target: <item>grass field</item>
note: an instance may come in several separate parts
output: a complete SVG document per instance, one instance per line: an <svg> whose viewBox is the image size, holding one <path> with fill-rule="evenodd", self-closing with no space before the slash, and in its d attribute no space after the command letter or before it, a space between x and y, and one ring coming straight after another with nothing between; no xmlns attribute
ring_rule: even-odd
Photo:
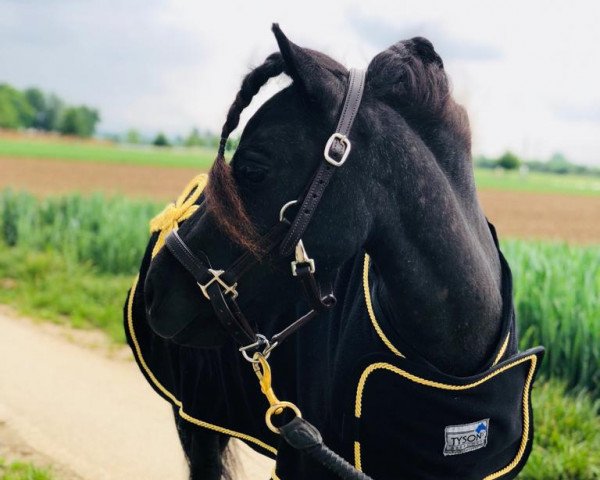
<svg viewBox="0 0 600 480"><path fill-rule="evenodd" d="M0 275L10 288L4 288L0 293L0 300L16 305L26 313L53 319L66 319L78 326L88 325L102 328L117 340L122 340L121 323L122 302L132 276L137 270L149 237L148 220L162 208L154 203L120 197L106 198L100 195L89 197L74 195L38 199L28 193L0 192L0 247ZM584 386L600 394L600 296L600 245L576 246L548 242L514 240L501 242L514 274L515 304L524 348L542 343L549 349L541 370L547 375L566 379L570 386Z"/></svg>
<svg viewBox="0 0 600 480"><path fill-rule="evenodd" d="M205 169L209 168L215 157L215 151L210 149L158 148L143 146L128 146L77 140L67 141L50 137L36 136L0 135L0 158L56 159L83 162L94 162L133 165L146 165ZM478 188L491 189L589 195L600 195L600 177L569 175L558 175L543 173L533 173L523 176L516 172L501 172L480 169L475 172Z"/></svg>
<svg viewBox="0 0 600 480"><path fill-rule="evenodd" d="M0 136L0 157L13 157L44 159L57 159L74 161L112 163L121 164L146 165L177 167L208 168L214 160L215 156L214 150L198 148L191 149L183 148L159 148L136 146L127 147L123 146L82 141L75 141L69 142L44 139L37 139L6 137Z"/></svg>
<svg viewBox="0 0 600 480"><path fill-rule="evenodd" d="M475 172L477 187L481 189L490 189L520 191L526 191L544 193L552 193L586 195L600 195L600 177L576 175L561 175L537 172L533 172L523 175L516 171L499 171L483 169L477 169Z"/></svg>

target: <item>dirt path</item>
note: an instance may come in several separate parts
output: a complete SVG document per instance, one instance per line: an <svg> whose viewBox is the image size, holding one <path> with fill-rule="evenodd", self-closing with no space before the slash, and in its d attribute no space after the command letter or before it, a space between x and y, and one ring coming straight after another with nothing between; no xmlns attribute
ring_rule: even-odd
<svg viewBox="0 0 600 480"><path fill-rule="evenodd" d="M186 479L186 466L177 438L170 407L151 390L133 362L121 354L109 356L103 350L86 348L56 332L56 328L48 328L23 319L12 318L0 313L0 454L7 456L25 456L55 465L59 480ZM271 468L271 461L253 452L246 446L235 444L236 454L240 460L239 479L268 479Z"/></svg>

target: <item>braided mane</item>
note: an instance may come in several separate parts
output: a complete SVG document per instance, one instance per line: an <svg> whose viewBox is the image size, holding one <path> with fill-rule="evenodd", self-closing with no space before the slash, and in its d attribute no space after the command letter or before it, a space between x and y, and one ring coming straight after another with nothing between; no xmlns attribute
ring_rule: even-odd
<svg viewBox="0 0 600 480"><path fill-rule="evenodd" d="M226 143L232 131L238 126L241 114L261 88L270 79L284 72L284 63L280 53L274 53L267 58L264 63L247 74L243 80L239 91L228 112L227 117L222 129L220 145L216 159L209 173L209 179L205 194L207 209L215 218L220 229L233 241L242 247L260 256L262 250L259 236L244 207L238 193L231 169L224 156Z"/></svg>

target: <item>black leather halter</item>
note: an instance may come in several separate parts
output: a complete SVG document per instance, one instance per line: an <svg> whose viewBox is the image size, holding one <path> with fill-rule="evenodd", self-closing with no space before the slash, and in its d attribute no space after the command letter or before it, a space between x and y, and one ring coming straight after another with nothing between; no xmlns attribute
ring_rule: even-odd
<svg viewBox="0 0 600 480"><path fill-rule="evenodd" d="M170 233L166 240L166 246L175 257L193 276L205 297L210 301L217 316L226 330L240 346L240 350L249 361L252 351L260 351L266 356L287 337L316 316L319 312L335 306L335 297L331 291L323 294L315 278L315 263L307 254L301 239L317 208L325 190L335 172L344 165L351 151L350 132L358 111L364 90L365 70L351 69L348 87L342 111L335 132L331 135L324 148L324 158L301 197L284 205L280 214L280 220L263 238L266 255L272 254L277 247L279 256L287 257L295 250L295 260L291 262L292 274L300 279L311 310L269 339L257 332L243 314L236 301L238 284L243 275L259 261L254 254L247 252L242 255L226 270L214 269L203 252L199 259L188 247L175 230ZM285 217L285 210L293 204L301 205L291 223Z"/></svg>

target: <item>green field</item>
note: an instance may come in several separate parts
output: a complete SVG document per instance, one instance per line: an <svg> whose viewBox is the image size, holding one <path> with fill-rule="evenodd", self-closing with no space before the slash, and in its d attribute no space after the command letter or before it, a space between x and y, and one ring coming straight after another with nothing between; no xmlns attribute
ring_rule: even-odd
<svg viewBox="0 0 600 480"><path fill-rule="evenodd" d="M207 148L159 148L147 146L127 146L107 143L103 144L86 141L70 141L39 137L31 138L23 137L0 137L0 157L15 158L53 159L75 161L196 168L209 168L215 157L215 150ZM524 176L516 172L507 172L483 169L477 169L475 174L478 187L484 189L508 190L587 195L600 195L600 177L576 175L561 175L532 172Z"/></svg>
<svg viewBox="0 0 600 480"><path fill-rule="evenodd" d="M17 305L27 313L54 319L65 318L79 326L89 325L103 328L119 341L123 339L120 325L122 300L131 278L136 273L149 237L148 220L162 208L159 204L121 197L69 195L39 199L29 193L0 192L0 279L9 277L11 288L0 291L0 300ZM501 243L514 272L515 301L523 348L541 344L549 349L541 370L544 374L565 379L572 386L585 387L600 394L600 296L600 244L585 247L538 241L506 240Z"/></svg>
<svg viewBox="0 0 600 480"><path fill-rule="evenodd" d="M562 175L549 173L533 172L523 175L516 171L501 171L485 169L476 169L475 174L477 186L482 189L510 190L515 191L528 191L542 193L553 193L587 195L600 195L600 177L595 176L573 175Z"/></svg>
<svg viewBox="0 0 600 480"><path fill-rule="evenodd" d="M0 192L0 302L12 305L24 314L81 328L100 328L118 344L123 343L122 306L148 239L147 220L161 208L157 204L120 197L70 195L38 199L28 193ZM575 247L557 243L511 240L503 242L503 248L515 274L515 303L521 336L521 348L542 343L547 349L540 378L532 395L535 411L535 445L529 463L518 479L525 480L569 479L591 480L600 478L600 322L600 296L600 246ZM0 480L47 480L48 474L43 470L30 475L32 466L25 464L2 465L0 460Z"/></svg>
<svg viewBox="0 0 600 480"><path fill-rule="evenodd" d="M126 146L79 141L64 141L37 139L0 137L0 157L46 159L142 165L148 165L177 167L208 168L215 159L215 151L211 149L197 148L159 148L147 146Z"/></svg>

